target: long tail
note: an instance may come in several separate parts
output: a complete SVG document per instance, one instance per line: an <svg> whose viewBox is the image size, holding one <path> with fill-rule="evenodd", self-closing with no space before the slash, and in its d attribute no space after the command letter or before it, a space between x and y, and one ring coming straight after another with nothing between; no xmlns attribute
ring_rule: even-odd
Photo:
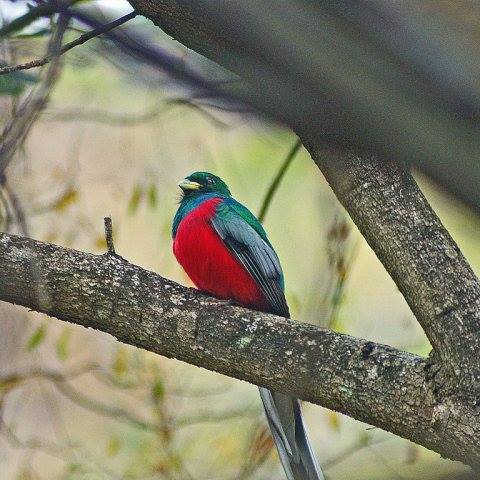
<svg viewBox="0 0 480 480"><path fill-rule="evenodd" d="M276 445L280 459L288 480L324 480L324 476L310 444L303 420L299 399L271 391L265 388L259 387L261 397L272 436Z"/></svg>

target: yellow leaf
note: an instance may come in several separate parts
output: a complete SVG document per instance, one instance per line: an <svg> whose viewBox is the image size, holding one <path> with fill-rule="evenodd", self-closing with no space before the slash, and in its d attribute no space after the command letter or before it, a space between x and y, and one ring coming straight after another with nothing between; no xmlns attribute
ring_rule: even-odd
<svg viewBox="0 0 480 480"><path fill-rule="evenodd" d="M112 436L109 440L107 447L106 452L109 457L112 457L117 455L121 447L121 443L120 439L116 436Z"/></svg>
<svg viewBox="0 0 480 480"><path fill-rule="evenodd" d="M78 199L78 191L71 187L66 190L63 194L54 204L54 209L59 212L66 210L70 206L75 203Z"/></svg>
<svg viewBox="0 0 480 480"><path fill-rule="evenodd" d="M101 250L106 250L107 248L106 240L104 235L99 235L95 240L94 245L96 249Z"/></svg>
<svg viewBox="0 0 480 480"><path fill-rule="evenodd" d="M112 367L113 372L118 376L124 376L128 372L129 356L127 349L120 347L117 351Z"/></svg>
<svg viewBox="0 0 480 480"><path fill-rule="evenodd" d="M338 432L340 430L341 424L341 419L339 414L335 412L329 410L327 420L328 418L328 424L333 430Z"/></svg>
<svg viewBox="0 0 480 480"><path fill-rule="evenodd" d="M132 191L129 201L127 209L129 215L134 215L136 212L140 204L140 202L144 194L143 186L139 185L135 185Z"/></svg>

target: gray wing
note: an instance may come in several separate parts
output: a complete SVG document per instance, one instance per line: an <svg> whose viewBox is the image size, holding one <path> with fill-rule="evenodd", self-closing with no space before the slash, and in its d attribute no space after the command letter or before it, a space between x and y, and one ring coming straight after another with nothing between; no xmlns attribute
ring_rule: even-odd
<svg viewBox="0 0 480 480"><path fill-rule="evenodd" d="M283 274L278 257L269 242L262 237L263 229L259 232L239 214L237 205L245 209L254 220L253 215L244 207L238 204L233 208L227 204L219 206L220 210L211 220L212 225L227 247L258 284L261 290L271 307L270 312L285 317L289 317L289 311L283 289Z"/></svg>

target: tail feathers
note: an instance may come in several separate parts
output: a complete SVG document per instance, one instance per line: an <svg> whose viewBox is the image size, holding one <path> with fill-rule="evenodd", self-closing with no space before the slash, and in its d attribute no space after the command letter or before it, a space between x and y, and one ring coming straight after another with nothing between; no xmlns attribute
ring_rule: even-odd
<svg viewBox="0 0 480 480"><path fill-rule="evenodd" d="M299 400L293 397L274 392L259 386L260 394L265 410L269 426L283 467L288 480L325 480L322 471L314 454L308 438L302 416Z"/></svg>

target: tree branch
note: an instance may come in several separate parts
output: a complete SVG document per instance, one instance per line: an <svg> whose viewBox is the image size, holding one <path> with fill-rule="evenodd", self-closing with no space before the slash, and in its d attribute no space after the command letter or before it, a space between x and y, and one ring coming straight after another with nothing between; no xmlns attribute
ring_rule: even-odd
<svg viewBox="0 0 480 480"><path fill-rule="evenodd" d="M35 7L29 9L27 13L21 16L16 18L9 23L0 28L0 40L11 34L19 31L26 27L41 17L48 17L65 9L66 6L71 6L80 0L70 0L64 4L54 1L40 4Z"/></svg>
<svg viewBox="0 0 480 480"><path fill-rule="evenodd" d="M0 234L0 299L36 310L66 321L101 330L126 343L295 396L347 414L360 420L393 432L445 455L472 464L478 464L480 457L477 439L480 434L476 410L450 399L438 404L432 390L429 364L417 356L388 347L286 319L233 306L177 284L136 266L117 256L88 254L17 236Z"/></svg>
<svg viewBox="0 0 480 480"><path fill-rule="evenodd" d="M104 226L106 243L108 250L108 254L114 255L116 254L114 244L113 237L113 233L112 220L110 216L104 218Z"/></svg>
<svg viewBox="0 0 480 480"><path fill-rule="evenodd" d="M396 283L424 329L448 377L437 375L439 394L446 396L454 392L475 402L480 396L480 359L476 352L480 351L480 284L455 243L429 205L406 169L393 162L366 155L351 155L325 150L324 144L332 144L321 124L330 122L329 111L317 112L317 118L310 118L312 106L304 106L299 99L294 107L298 115L303 116L303 124L290 115L287 119L297 132L340 200ZM287 61L277 58L278 52L269 50L272 32L260 32L257 38L249 40L238 28L225 28L226 20L220 12L215 15L210 4L204 15L196 15L198 6L195 2L164 0L129 0L132 5L177 40L241 76L257 108L268 114L272 114L272 107L279 106L283 98L281 86L270 84L268 89L256 78L263 73L262 66ZM304 77L313 65L302 65L297 81L310 79ZM254 69L245 59L250 54L259 62ZM308 97L308 102L321 104L325 100L319 92L317 99ZM267 44L260 55L256 42L263 42ZM330 99L337 109L335 114L342 115L341 106ZM252 1L247 8L258 9ZM225 8L234 8L229 4L221 5ZM301 36L298 50L303 45ZM305 118L312 124L305 125ZM279 112L273 113L279 119ZM286 84L289 80L281 77Z"/></svg>
<svg viewBox="0 0 480 480"><path fill-rule="evenodd" d="M381 161L373 157L327 152L313 142L305 141L307 148L344 206L399 288L428 337L440 362L450 377L439 383L443 396L453 392L469 397L475 402L480 391L480 362L476 352L480 351L480 283L458 247L430 206L407 169L393 162Z"/></svg>
<svg viewBox="0 0 480 480"><path fill-rule="evenodd" d="M287 124L296 131L307 131L329 148L345 148L359 152L374 152L382 158L391 158L413 163L464 201L480 209L480 171L477 160L480 150L478 123L480 96L471 79L479 78L480 62L478 47L480 8L476 3L453 0L449 2L415 1L394 2L341 0L309 2L264 0L245 0L241 2L216 2L209 0L129 0L132 6L181 43L239 75L245 88L234 91L257 110Z"/></svg>
<svg viewBox="0 0 480 480"><path fill-rule="evenodd" d="M98 28L93 29L87 33L83 34L76 39L61 47L58 52L50 53L42 58L34 60L21 64L4 67L0 68L0 76L21 70L25 70L43 66L50 62L55 58L67 52L75 47L83 44L92 39L110 31L115 28L129 21L137 16L137 12L134 11Z"/></svg>
<svg viewBox="0 0 480 480"><path fill-rule="evenodd" d="M263 222L270 206L272 199L279 187L290 165L294 159L296 155L301 148L302 144L301 140L297 139L294 144L289 151L272 181L262 201L262 203L257 216L260 222Z"/></svg>
<svg viewBox="0 0 480 480"><path fill-rule="evenodd" d="M0 138L0 175L2 175L19 147L25 140L32 127L47 104L52 90L58 80L61 70L61 63L58 54L66 29L71 18L61 13L58 18L55 29L48 46L47 55L51 57L52 61L46 69L45 75L41 82L20 105L13 116L3 129Z"/></svg>

